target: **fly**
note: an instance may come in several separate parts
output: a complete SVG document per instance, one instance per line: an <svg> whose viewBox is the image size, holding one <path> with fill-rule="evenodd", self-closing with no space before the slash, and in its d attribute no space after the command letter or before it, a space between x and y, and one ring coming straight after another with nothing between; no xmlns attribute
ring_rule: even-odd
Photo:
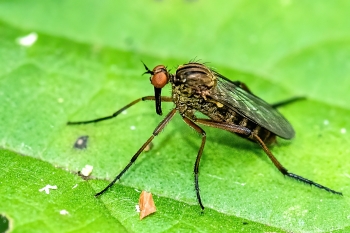
<svg viewBox="0 0 350 233"><path fill-rule="evenodd" d="M214 70L209 68L203 64L195 62L191 62L178 67L175 74L171 74L164 65L158 65L152 71L144 64L147 74L151 74L150 81L154 88L154 96L146 96L135 100L109 116L87 121L72 122L68 122L68 125L93 123L113 118L117 116L125 110L139 102L149 100L155 101L155 107L157 115L162 115L162 102L172 102L176 105L157 126L150 137L133 156L128 164L115 178L109 185L95 195L98 196L105 192L118 181L129 168L136 160L140 154L163 129L171 120L178 111L185 123L196 131L203 137L199 149L194 166L194 175L196 195L200 207L204 209L201 198L198 178L200 161L206 141L206 133L198 124L225 130L231 132L256 143L261 147L272 162L283 175L338 195L343 194L334 190L298 175L290 172L279 162L266 146L276 141L276 136L286 139L290 139L294 137L295 133L293 128L289 122L276 110L276 108L297 100L297 98L271 105L266 102L252 93L245 84L239 81L232 81L228 79ZM161 96L161 89L170 82L172 89L172 97ZM200 112L209 118L196 118L196 112Z"/></svg>

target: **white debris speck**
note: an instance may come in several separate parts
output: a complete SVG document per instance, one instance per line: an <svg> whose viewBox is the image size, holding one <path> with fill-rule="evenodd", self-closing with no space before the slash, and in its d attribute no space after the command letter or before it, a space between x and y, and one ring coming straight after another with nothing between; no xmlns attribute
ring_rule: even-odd
<svg viewBox="0 0 350 233"><path fill-rule="evenodd" d="M75 184L72 188L73 189L75 189L78 185L79 184Z"/></svg>
<svg viewBox="0 0 350 233"><path fill-rule="evenodd" d="M134 126L130 126L131 131L132 130L135 130L137 128Z"/></svg>
<svg viewBox="0 0 350 233"><path fill-rule="evenodd" d="M329 125L329 122L326 118L323 123L325 124L323 125Z"/></svg>
<svg viewBox="0 0 350 233"><path fill-rule="evenodd" d="M81 174L84 176L88 176L92 173L93 167L94 166L88 165L84 165L86 166L82 169Z"/></svg>
<svg viewBox="0 0 350 233"><path fill-rule="evenodd" d="M123 110L125 111L122 111L122 114L126 115L127 114L127 110Z"/></svg>
<svg viewBox="0 0 350 233"><path fill-rule="evenodd" d="M70 213L66 210L61 210L60 213L62 215L68 215Z"/></svg>
<svg viewBox="0 0 350 233"><path fill-rule="evenodd" d="M43 188L38 190L41 192L44 191L47 193L45 194L49 194L50 193L50 189L57 189L57 186L56 185L52 186L51 185L47 185Z"/></svg>
<svg viewBox="0 0 350 233"><path fill-rule="evenodd" d="M140 206L139 205L135 205L136 212L140 212Z"/></svg>
<svg viewBox="0 0 350 233"><path fill-rule="evenodd" d="M341 128L340 132L343 134L347 133L346 132L346 129L345 128Z"/></svg>
<svg viewBox="0 0 350 233"><path fill-rule="evenodd" d="M37 40L38 38L38 34L34 32L31 33L25 36L18 38L17 39L17 43L22 46L29 47L33 45Z"/></svg>
<svg viewBox="0 0 350 233"><path fill-rule="evenodd" d="M59 103L63 103L64 101L64 99L62 98L58 98L57 101Z"/></svg>

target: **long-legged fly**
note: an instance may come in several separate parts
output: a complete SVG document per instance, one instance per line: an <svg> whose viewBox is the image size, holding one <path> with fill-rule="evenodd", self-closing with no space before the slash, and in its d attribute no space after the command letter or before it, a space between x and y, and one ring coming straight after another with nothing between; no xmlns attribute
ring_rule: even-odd
<svg viewBox="0 0 350 233"><path fill-rule="evenodd" d="M228 79L214 70L209 68L203 64L195 62L191 62L178 67L175 74L171 74L164 65L158 65L152 71L144 64L147 74L151 75L150 79L151 83L154 87L154 96L146 96L135 100L109 116L87 121L72 122L68 122L69 125L93 123L113 118L117 116L123 111L141 101L151 100L155 102L155 107L157 115L162 115L161 102L172 102L176 105L157 126L150 137L133 156L128 164L115 178L109 185L95 195L98 196L107 191L115 182L119 180L122 176L135 161L148 144L155 138L170 121L178 111L185 123L196 131L203 137L199 149L194 166L194 173L195 187L197 199L201 208L204 209L201 199L198 178L200 160L202 155L206 140L206 134L199 124L224 130L234 133L258 144L281 173L286 176L335 194L342 195L342 193L334 190L298 175L290 172L282 165L270 151L267 146L276 140L276 136L286 139L290 139L294 137L295 133L291 125L275 108L297 100L297 98L287 101L271 105L266 102L252 93L245 84L239 81L232 81ZM170 82L172 89L172 97L161 96L161 89ZM200 112L209 118L200 118L196 117L196 112Z"/></svg>

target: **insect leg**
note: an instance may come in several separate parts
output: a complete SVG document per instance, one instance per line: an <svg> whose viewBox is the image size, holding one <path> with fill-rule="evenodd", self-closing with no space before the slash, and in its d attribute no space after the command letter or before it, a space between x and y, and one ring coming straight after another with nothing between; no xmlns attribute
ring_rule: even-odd
<svg viewBox="0 0 350 233"><path fill-rule="evenodd" d="M281 173L284 175L305 183L327 191L335 194L342 195L342 193L331 189L327 187L305 178L296 174L288 172L288 170L284 167L282 165L274 156L261 139L260 137L247 128L237 125L232 125L224 123L216 122L213 121L208 119L198 119L194 122L217 128L240 134L241 134L250 138L251 138L257 142L268 156L269 158Z"/></svg>
<svg viewBox="0 0 350 233"><path fill-rule="evenodd" d="M248 137L252 132L251 130L245 127L239 126L241 125L236 125L219 122L216 122L212 120L208 119L199 119L201 118L197 119L196 118L195 122L198 123L211 127L222 129L231 132L241 134Z"/></svg>
<svg viewBox="0 0 350 233"><path fill-rule="evenodd" d="M305 97L293 97L295 98L291 98L283 101L281 101L270 105L274 108L276 108L290 104L297 101L304 100L307 98Z"/></svg>
<svg viewBox="0 0 350 233"><path fill-rule="evenodd" d="M202 135L202 142L199 150L197 156L194 168L195 182L195 188L198 202L200 206L204 211L204 207L201 200L200 193L198 178L199 170L199 166L200 160L202 155L206 140L206 134L204 130L202 128L195 124L195 122L201 123L208 126L219 128L233 132L235 132L249 136L247 135L249 135L251 131L247 128L236 125L230 125L223 123L216 122L206 119L198 119L194 122L188 118L184 116L183 115L183 120L192 128Z"/></svg>
<svg viewBox="0 0 350 233"><path fill-rule="evenodd" d="M141 101L151 100L155 100L155 96L147 96L140 98L133 101L120 109L114 113L112 115L95 119L86 121L68 122L67 121L67 125L85 124L94 123L105 120L113 118L117 116L122 112L132 106ZM171 97L161 97L161 101L166 102L171 102L173 101Z"/></svg>
<svg viewBox="0 0 350 233"><path fill-rule="evenodd" d="M195 164L194 169L195 187L197 199L202 210L204 210L204 207L201 200L199 186L198 180L199 166L200 161L204 147L206 140L206 135L205 131L188 118L184 116L182 116L184 121L192 128L198 132L202 137L202 141L197 155Z"/></svg>
<svg viewBox="0 0 350 233"><path fill-rule="evenodd" d="M152 135L141 147L134 155L131 159L127 166L116 176L112 182L101 191L95 194L96 197L99 196L109 189L110 187L114 185L115 182L119 180L122 176L136 160L140 154L144 149L154 138L156 136L160 133L169 122L175 114L177 110L177 109L174 108L171 112L169 112L167 116L160 122L153 132Z"/></svg>
<svg viewBox="0 0 350 233"><path fill-rule="evenodd" d="M288 172L286 168L282 166L280 162L278 161L267 147L263 141L262 141L258 135L254 134L252 134L253 139L259 144L268 156L270 159L282 174L292 178L310 185L312 185L318 188L323 189L327 191L335 194L342 195L342 193L340 192L338 192L327 187L317 183L311 180L305 178L296 174L295 174Z"/></svg>

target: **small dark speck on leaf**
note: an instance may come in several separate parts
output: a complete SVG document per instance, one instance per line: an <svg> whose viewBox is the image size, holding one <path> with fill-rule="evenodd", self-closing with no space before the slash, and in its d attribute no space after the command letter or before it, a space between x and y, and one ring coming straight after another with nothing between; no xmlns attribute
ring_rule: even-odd
<svg viewBox="0 0 350 233"><path fill-rule="evenodd" d="M76 149L86 149L87 145L88 139L89 136L81 136L75 141L77 142L75 142L73 147Z"/></svg>
<svg viewBox="0 0 350 233"><path fill-rule="evenodd" d="M248 222L243 222L243 225L248 225Z"/></svg>

